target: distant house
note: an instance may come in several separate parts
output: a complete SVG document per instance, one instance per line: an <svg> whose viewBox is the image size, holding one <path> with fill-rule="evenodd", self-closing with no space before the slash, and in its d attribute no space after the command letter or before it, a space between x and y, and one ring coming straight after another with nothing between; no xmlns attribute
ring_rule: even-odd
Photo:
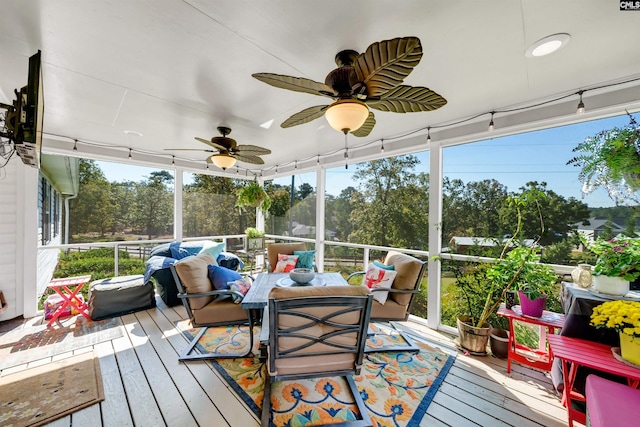
<svg viewBox="0 0 640 427"><path fill-rule="evenodd" d="M591 242L598 238L602 234L606 227L608 220L604 219L600 219L590 218L588 221L590 225L584 225L580 223L575 224L576 230L586 241ZM618 224L614 222L611 222L612 228L612 234L616 235L624 232L624 227L622 227Z"/></svg>
<svg viewBox="0 0 640 427"><path fill-rule="evenodd" d="M507 239L503 238L470 237L463 236L453 236L449 242L449 246L455 253L465 253L468 249L472 247L489 248L498 246L502 247L506 243ZM523 246L530 247L536 244L534 239L524 239L522 242Z"/></svg>

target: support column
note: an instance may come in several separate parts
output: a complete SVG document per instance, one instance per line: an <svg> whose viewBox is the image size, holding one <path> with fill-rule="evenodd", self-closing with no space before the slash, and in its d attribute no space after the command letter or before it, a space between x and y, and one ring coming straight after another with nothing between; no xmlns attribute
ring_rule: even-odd
<svg viewBox="0 0 640 427"><path fill-rule="evenodd" d="M429 236L428 287L427 318L427 324L430 328L437 329L441 320L441 262L432 258L440 254L441 250L442 232L442 198L443 194L442 187L442 148L439 142L432 140L430 144L430 165L429 188Z"/></svg>

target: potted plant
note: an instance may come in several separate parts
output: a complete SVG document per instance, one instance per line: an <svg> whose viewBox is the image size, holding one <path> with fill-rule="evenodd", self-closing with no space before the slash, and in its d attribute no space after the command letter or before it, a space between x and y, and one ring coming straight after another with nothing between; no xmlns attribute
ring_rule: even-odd
<svg viewBox="0 0 640 427"><path fill-rule="evenodd" d="M538 212L542 231L545 230L539 203L539 199L545 197L544 193L534 187L517 196L512 196L507 199L507 204L516 212L516 228L514 232L505 242L499 259L492 265L479 265L471 270L477 271L488 280L475 280L484 286L469 286L468 280L457 280L456 285L461 291L465 300L469 301L467 313L457 317L457 324L461 346L473 353L480 354L485 353L491 330L491 326L488 322L489 318L494 315L509 290L514 290L520 286L518 280L523 269L527 268L527 261L536 258L531 255L524 256L523 251L535 253L534 247L518 249L516 243L522 228L522 209L527 206L534 205ZM473 310L473 302L479 299L482 301L480 310ZM517 251L514 255L508 256L510 249Z"/></svg>
<svg viewBox="0 0 640 427"><path fill-rule="evenodd" d="M550 266L539 263L540 257L535 246L530 247L518 247L512 250L502 259L487 270L488 277L499 285L518 291L522 313L534 317L540 317L546 305L546 296L555 290L558 277Z"/></svg>
<svg viewBox="0 0 640 427"><path fill-rule="evenodd" d="M255 250L264 249L265 232L253 227L249 227L244 230L246 235L245 240L245 250L249 251L250 250Z"/></svg>
<svg viewBox="0 0 640 427"><path fill-rule="evenodd" d="M622 128L617 127L599 132L594 136L588 137L572 150L581 153L566 162L580 168L579 179L583 183L582 192L588 194L601 187L605 188L612 200L619 204L627 202L638 203L637 193L640 189L640 132L633 117L629 114L630 124Z"/></svg>
<svg viewBox="0 0 640 427"><path fill-rule="evenodd" d="M620 339L620 355L623 359L640 366L640 302L634 301L618 300L616 301L607 301L593 308L593 312L591 316L591 324L597 328L610 328L615 330L619 333Z"/></svg>
<svg viewBox="0 0 640 427"><path fill-rule="evenodd" d="M640 239L627 237L623 235L619 235L611 239L607 240L599 238L592 242L588 242L584 237L580 237L582 242L588 250L592 252L597 256L595 265L593 271L594 285L594 289L599 292L615 295L625 295L629 290L629 282L636 280L640 277Z"/></svg>
<svg viewBox="0 0 640 427"><path fill-rule="evenodd" d="M262 186L256 181L251 181L236 191L237 200L236 201L235 206L241 209L248 207L257 207L266 215L271 205L271 199Z"/></svg>

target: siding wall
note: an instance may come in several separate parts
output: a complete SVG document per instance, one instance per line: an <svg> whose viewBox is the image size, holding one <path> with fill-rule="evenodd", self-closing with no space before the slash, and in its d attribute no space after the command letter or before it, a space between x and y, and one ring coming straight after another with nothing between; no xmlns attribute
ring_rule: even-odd
<svg viewBox="0 0 640 427"><path fill-rule="evenodd" d="M22 314L22 295L17 295L17 255L18 249L17 244L18 234L17 225L18 221L17 202L18 187L17 182L17 166L16 159L12 159L6 166L0 169L0 272L0 288L8 304L7 310L0 315L0 321L13 318Z"/></svg>

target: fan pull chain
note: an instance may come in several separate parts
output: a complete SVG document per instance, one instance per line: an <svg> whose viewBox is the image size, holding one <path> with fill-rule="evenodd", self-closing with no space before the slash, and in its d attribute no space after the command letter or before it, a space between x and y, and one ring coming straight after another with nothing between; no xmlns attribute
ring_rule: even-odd
<svg viewBox="0 0 640 427"><path fill-rule="evenodd" d="M347 138L347 134L345 131L345 151L344 155L345 161L345 170L348 170L348 160L349 158L348 153Z"/></svg>

